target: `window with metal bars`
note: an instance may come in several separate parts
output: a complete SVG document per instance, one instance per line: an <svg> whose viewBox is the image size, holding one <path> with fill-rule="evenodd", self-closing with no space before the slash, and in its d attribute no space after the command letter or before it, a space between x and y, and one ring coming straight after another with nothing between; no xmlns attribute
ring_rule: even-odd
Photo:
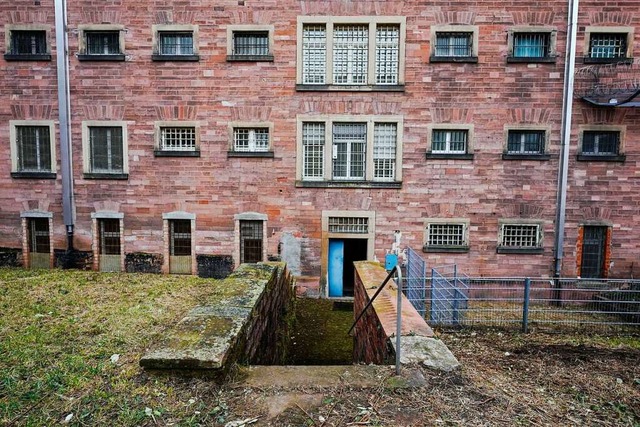
<svg viewBox="0 0 640 427"><path fill-rule="evenodd" d="M464 57L472 57L473 53L473 33L469 32L439 32L436 34L435 47L435 57L453 58Z"/></svg>
<svg viewBox="0 0 640 427"><path fill-rule="evenodd" d="M86 53L88 55L116 55L121 53L120 40L120 35L119 31L87 31L83 34L85 35Z"/></svg>
<svg viewBox="0 0 640 427"><path fill-rule="evenodd" d="M619 154L620 146L620 131L584 131L582 143L582 155L605 156L616 156Z"/></svg>
<svg viewBox="0 0 640 427"><path fill-rule="evenodd" d="M105 255L121 255L120 224L119 219L101 219L98 221L99 235L99 246L100 254Z"/></svg>
<svg viewBox="0 0 640 427"><path fill-rule="evenodd" d="M303 174L303 179L310 180L322 180L324 177L324 161L325 139L325 123L314 123L308 122L302 124L302 140Z"/></svg>
<svg viewBox="0 0 640 427"><path fill-rule="evenodd" d="M431 223L427 225L427 248L446 247L466 247L467 245L465 233L465 224L449 223Z"/></svg>
<svg viewBox="0 0 640 427"><path fill-rule="evenodd" d="M233 31L233 49L232 54L239 56L265 56L270 55L269 46L269 35L268 31Z"/></svg>
<svg viewBox="0 0 640 427"><path fill-rule="evenodd" d="M374 123L374 130L373 152L374 172L374 179L391 181L395 180L397 139L397 124L393 123Z"/></svg>
<svg viewBox="0 0 640 427"><path fill-rule="evenodd" d="M247 220L240 220L240 257L242 263L253 263L263 261L263 221Z"/></svg>
<svg viewBox="0 0 640 427"><path fill-rule="evenodd" d="M193 32L159 32L159 54L162 55L178 56L183 55L194 55L194 51Z"/></svg>
<svg viewBox="0 0 640 427"><path fill-rule="evenodd" d="M31 218L28 220L29 238L29 251L32 253L50 253L50 243L49 220L46 218Z"/></svg>
<svg viewBox="0 0 640 427"><path fill-rule="evenodd" d="M333 123L333 178L337 180L361 180L365 179L367 127L366 123Z"/></svg>
<svg viewBox="0 0 640 427"><path fill-rule="evenodd" d="M506 248L534 249L542 246L541 237L541 227L537 224L502 224L501 227L500 246Z"/></svg>
<svg viewBox="0 0 640 427"><path fill-rule="evenodd" d="M518 58L542 58L550 56L550 33L517 32L513 34L513 57Z"/></svg>
<svg viewBox="0 0 640 427"><path fill-rule="evenodd" d="M10 32L11 46L9 53L12 55L46 55L47 53L46 30L13 30Z"/></svg>
<svg viewBox="0 0 640 427"><path fill-rule="evenodd" d="M18 172L52 172L51 150L50 128L47 126L15 126L16 135L17 161Z"/></svg>
<svg viewBox="0 0 640 427"><path fill-rule="evenodd" d="M508 130L508 139L507 154L536 155L540 155L545 153L545 130Z"/></svg>
<svg viewBox="0 0 640 427"><path fill-rule="evenodd" d="M328 232L333 233L366 234L369 232L369 219L366 217L329 217L328 222Z"/></svg>
<svg viewBox="0 0 640 427"><path fill-rule="evenodd" d="M431 146L432 153L443 154L463 154L467 152L468 130L433 130L432 137L432 148Z"/></svg>
<svg viewBox="0 0 640 427"><path fill-rule="evenodd" d="M302 40L300 53L302 58L301 71L301 83L305 85L325 85L330 71L333 77L329 83L336 85L399 85L400 79L401 24L382 23L371 26L367 24L334 24L330 32L326 23L311 23L302 25ZM328 70L328 55L332 60L332 70ZM375 43L369 43L373 39ZM371 69L369 65L373 61Z"/></svg>
<svg viewBox="0 0 640 427"><path fill-rule="evenodd" d="M196 131L195 127L160 127L160 150L165 151L195 151L197 147L196 140Z"/></svg>
<svg viewBox="0 0 640 427"><path fill-rule="evenodd" d="M191 256L191 220L169 220L170 234L170 256Z"/></svg>
<svg viewBox="0 0 640 427"><path fill-rule="evenodd" d="M269 128L234 128L234 151L241 152L266 152L270 150L269 137Z"/></svg>
<svg viewBox="0 0 640 427"><path fill-rule="evenodd" d="M124 173L124 164L123 131L121 127L89 127L89 154L90 172L99 173Z"/></svg>
<svg viewBox="0 0 640 427"><path fill-rule="evenodd" d="M607 60L608 59L616 59L625 58L627 54L627 39L628 35L625 33L591 33L589 41L589 58L598 60L599 59Z"/></svg>

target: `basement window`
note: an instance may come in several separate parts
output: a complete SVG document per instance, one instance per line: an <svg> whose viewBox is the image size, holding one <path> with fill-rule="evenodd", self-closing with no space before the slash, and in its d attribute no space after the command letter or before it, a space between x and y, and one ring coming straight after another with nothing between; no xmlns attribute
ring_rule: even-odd
<svg viewBox="0 0 640 427"><path fill-rule="evenodd" d="M542 253L542 225L538 223L504 223L500 224L499 243L497 250L498 253Z"/></svg>

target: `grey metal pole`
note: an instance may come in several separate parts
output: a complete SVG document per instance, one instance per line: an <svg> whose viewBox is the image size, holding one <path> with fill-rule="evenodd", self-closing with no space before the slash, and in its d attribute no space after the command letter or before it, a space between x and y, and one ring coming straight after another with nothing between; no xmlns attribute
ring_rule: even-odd
<svg viewBox="0 0 640 427"><path fill-rule="evenodd" d="M400 375L401 371L401 366L400 362L401 356L401 341L402 319L402 274L401 269L399 266L396 268L397 274L397 316L396 323L397 321L396 334L396 365L395 367L396 371L396 375Z"/></svg>
<svg viewBox="0 0 640 427"><path fill-rule="evenodd" d="M558 176L558 190L556 208L556 216L554 250L554 276L559 277L562 265L566 212L566 207L568 172L572 117L576 50L577 28L577 22L579 7L579 0L568 0L568 21L564 79L562 128L560 162Z"/></svg>
<svg viewBox="0 0 640 427"><path fill-rule="evenodd" d="M70 124L70 108L69 69L67 25L67 13L66 0L55 0L56 57L57 65L57 82L60 135L60 147L62 190L63 220L66 227L68 243L67 251L73 250L73 237L75 213L73 182L73 169Z"/></svg>

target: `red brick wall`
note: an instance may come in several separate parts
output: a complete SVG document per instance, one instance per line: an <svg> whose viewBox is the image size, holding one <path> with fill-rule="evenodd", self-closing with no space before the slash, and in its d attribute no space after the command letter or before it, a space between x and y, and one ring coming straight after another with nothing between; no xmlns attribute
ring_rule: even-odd
<svg viewBox="0 0 640 427"><path fill-rule="evenodd" d="M470 252L461 254L424 254L430 266L457 262L470 275L547 275L552 273L554 227L567 12L565 0L523 5L519 2L377 2L349 2L247 1L243 7L236 1L201 2L145 1L127 3L83 0L69 3L73 151L77 210L76 247L88 251L91 247L91 212L111 201L124 216L125 252L163 253L162 213L181 210L197 214L196 253L233 254L233 215L252 210L268 214L268 254L276 254L281 232L301 236L303 275L320 275L320 211L367 209L376 210L376 255L380 260L391 246L394 229L403 230L403 244L417 248L423 245L424 219L432 217L453 217L470 219ZM297 15L406 15L406 89L404 93L304 92L295 91ZM382 112L404 117L402 190L296 188L296 114L378 114ZM638 221L637 167L639 112L619 109L605 120L627 124L627 162L614 165L576 162L575 130L571 151L564 274L575 275L577 229L582 218L596 216L613 221L611 275L626 275L638 251L639 231L632 225ZM5 147L8 143L8 120L34 114L56 118L55 63L7 62L0 58L2 80L0 114L0 134ZM81 121L102 119L128 122L129 181L103 181L82 179ZM54 246L65 247L60 200L60 181L13 180L4 171L0 176L0 246L20 247L19 213L28 204L47 202L54 215ZM478 25L480 42L478 64L429 63L431 26L450 23ZM507 29L528 23L557 27L557 62L548 64L507 64ZM199 25L200 62L152 62L151 26L169 17L175 22ZM225 62L227 24L267 24L275 26L274 63ZM105 22L125 25L126 62L79 62L76 58L79 25ZM162 158L153 156L155 121L185 119L200 122L201 157L197 158ZM429 123L474 123L474 161L425 159ZM274 159L227 158L229 121L273 121ZM505 124L541 124L550 127L549 161L502 161ZM496 254L499 218L528 218L544 220L544 253L532 255ZM583 26L618 21L637 27L640 14L625 1L609 2L581 1L578 45L581 50ZM53 25L53 1L44 0L36 7L32 1L19 0L0 5L0 17L21 21L37 18ZM599 114L596 109L575 102L574 124L589 123ZM0 163L6 172L9 163L8 150L0 150ZM636 50L640 53L640 31L636 31Z"/></svg>

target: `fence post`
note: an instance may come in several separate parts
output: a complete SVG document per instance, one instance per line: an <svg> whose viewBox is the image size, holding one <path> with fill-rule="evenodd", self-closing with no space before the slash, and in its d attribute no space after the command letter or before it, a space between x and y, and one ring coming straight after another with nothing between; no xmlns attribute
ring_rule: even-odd
<svg viewBox="0 0 640 427"><path fill-rule="evenodd" d="M522 328L522 333L529 333L528 327L529 319L528 320L529 314L529 305L530 295L531 279L527 277L524 281L524 298L523 305Z"/></svg>
<svg viewBox="0 0 640 427"><path fill-rule="evenodd" d="M434 304L435 280L435 269L432 268L431 271L432 271L431 276L430 298L431 303L430 306L430 314L429 312L430 323L433 325L435 322ZM435 304L436 306L437 308L437 304Z"/></svg>

